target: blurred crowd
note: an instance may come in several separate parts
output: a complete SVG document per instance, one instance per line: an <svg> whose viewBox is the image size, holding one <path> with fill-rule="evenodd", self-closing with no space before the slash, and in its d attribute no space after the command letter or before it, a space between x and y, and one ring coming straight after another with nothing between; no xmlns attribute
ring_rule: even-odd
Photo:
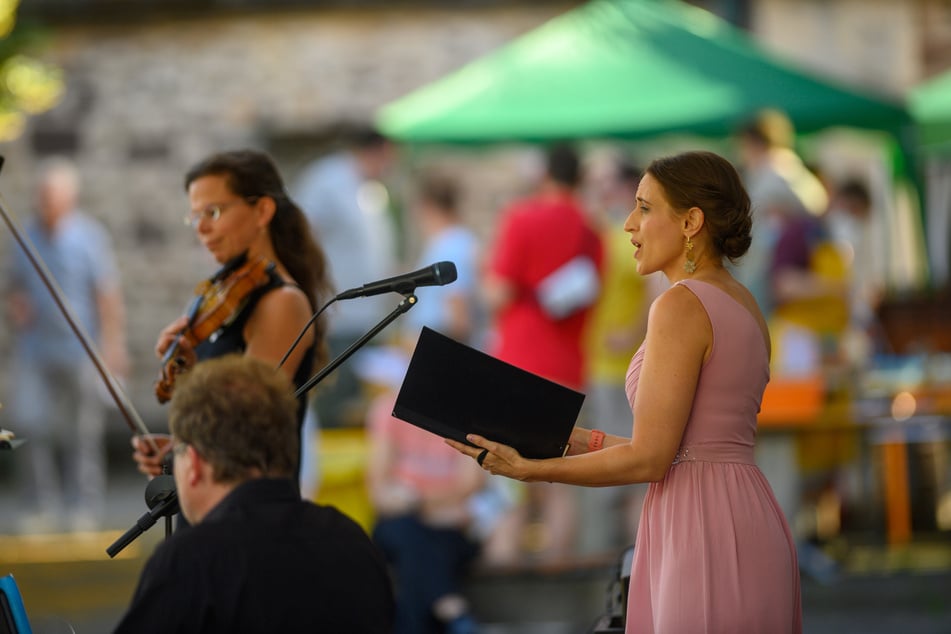
<svg viewBox="0 0 951 634"><path fill-rule="evenodd" d="M372 130L362 130L335 153L319 158L302 170L291 190L326 253L337 292L441 261L455 262L458 278L452 285L417 288L418 304L315 389L306 418L301 485L306 498L326 499L340 483L329 472L337 439L357 435L365 452L360 487L333 501L358 516L393 566L407 602L421 620L433 614L465 631L467 609L460 579L471 563L503 566L529 562L556 563L616 556L633 543L644 489L640 486L588 489L549 484L527 485L491 476L431 435L390 415L417 337L423 325L587 395L580 422L621 436L630 434L633 414L623 388L630 359L643 341L650 301L666 288L666 280L636 274L633 246L621 227L632 207L640 175L637 160L618 146L589 152L565 143L546 148L544 168L523 184L524 195L493 211L494 227L481 233L464 214L466 193L458 177L442 167L416 168L404 200L394 201L386 182L402 158L396 146ZM781 112L762 112L735 133L733 155L754 203L754 244L735 272L754 294L769 321L773 345L771 382L814 380L824 394L848 395L854 375L883 342L875 317L885 284L875 253L875 200L861 174L833 180L805 164L794 151L795 132ZM31 440L17 454L26 532L93 528L101 512L104 470L102 413L89 365L20 255L11 254L15 261L5 291L21 385L13 390L7 425ZM29 233L113 370L121 374L127 366L117 271L104 229L77 207L79 184L76 168L60 160L42 171ZM815 513L802 513L820 503L840 506L854 473L857 438L851 434L832 444L802 435L761 437L760 461L797 536L805 542L821 532ZM329 358L341 353L396 306L383 295L336 303L329 310Z"/></svg>

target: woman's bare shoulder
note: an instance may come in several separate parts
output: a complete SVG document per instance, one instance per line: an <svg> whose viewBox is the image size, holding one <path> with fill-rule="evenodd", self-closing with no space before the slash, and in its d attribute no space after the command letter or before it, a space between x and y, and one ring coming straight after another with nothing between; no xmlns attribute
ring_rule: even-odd
<svg viewBox="0 0 951 634"><path fill-rule="evenodd" d="M655 320L665 320L669 319L677 321L705 315L702 305L698 297L687 287L679 284L675 284L663 292L652 302L650 310L650 319Z"/></svg>
<svg viewBox="0 0 951 634"><path fill-rule="evenodd" d="M291 284L285 284L266 293L262 296L254 310L254 319L267 321L278 320L286 323L287 319L291 318L295 321L306 321L312 312L308 298L300 288Z"/></svg>

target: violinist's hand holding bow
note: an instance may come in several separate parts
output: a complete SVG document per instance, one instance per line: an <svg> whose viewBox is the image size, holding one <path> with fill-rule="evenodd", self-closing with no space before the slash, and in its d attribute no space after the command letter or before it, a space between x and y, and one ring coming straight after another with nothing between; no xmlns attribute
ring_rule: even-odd
<svg viewBox="0 0 951 634"><path fill-rule="evenodd" d="M469 434L466 438L473 446L448 439L444 440L448 445L477 461L482 468L493 474L500 475L522 481L532 481L533 465L539 461L524 458L514 448L485 438L475 434Z"/></svg>
<svg viewBox="0 0 951 634"><path fill-rule="evenodd" d="M173 447L170 434L150 434L146 437L142 435L133 436L132 445L134 449L133 458L137 464L138 470L151 478L163 474L163 468L166 457Z"/></svg>

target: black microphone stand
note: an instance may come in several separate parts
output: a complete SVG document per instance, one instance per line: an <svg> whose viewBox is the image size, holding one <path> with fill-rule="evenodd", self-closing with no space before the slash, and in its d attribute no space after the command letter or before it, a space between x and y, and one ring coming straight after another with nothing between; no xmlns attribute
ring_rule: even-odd
<svg viewBox="0 0 951 634"><path fill-rule="evenodd" d="M180 510L173 476L168 475L169 466L167 462L164 466L165 473L152 479L146 487L145 498L150 511L141 516L132 527L105 550L113 559L118 553L156 523L159 517L165 517L166 538L170 537L172 530L172 516ZM419 300L411 290L404 294L403 300L384 318L314 375L295 392L296 399L310 390L398 317L412 308ZM284 357L285 359L300 340L299 336Z"/></svg>
<svg viewBox="0 0 951 634"><path fill-rule="evenodd" d="M150 510L139 518L135 524L106 549L107 554L112 558L148 529L155 524L159 517L165 517L165 535L167 539L172 531L172 516L179 511L178 499L173 476L165 473L150 480L145 491L145 497L146 503ZM164 471L168 471L167 464Z"/></svg>
<svg viewBox="0 0 951 634"><path fill-rule="evenodd" d="M346 349L300 387L295 393L295 397L299 397L309 391L365 344L398 317L413 307L419 301L413 292L404 294L404 298L397 307L369 331L354 342Z"/></svg>

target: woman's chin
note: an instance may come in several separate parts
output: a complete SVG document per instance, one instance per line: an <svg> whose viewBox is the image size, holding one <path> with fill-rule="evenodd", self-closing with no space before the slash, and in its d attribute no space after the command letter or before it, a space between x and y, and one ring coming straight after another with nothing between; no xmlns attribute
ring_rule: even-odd
<svg viewBox="0 0 951 634"><path fill-rule="evenodd" d="M216 250L209 250L209 253L214 260L219 264L224 264L228 262L230 258L226 256L223 252Z"/></svg>

